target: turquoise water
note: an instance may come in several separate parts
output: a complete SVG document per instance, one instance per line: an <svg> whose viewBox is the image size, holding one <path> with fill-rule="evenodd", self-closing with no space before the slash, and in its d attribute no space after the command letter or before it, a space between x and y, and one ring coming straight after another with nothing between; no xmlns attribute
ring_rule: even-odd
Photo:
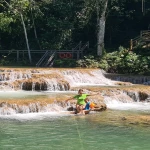
<svg viewBox="0 0 150 150"><path fill-rule="evenodd" d="M55 112L36 113L28 114L2 115L0 115L0 150L142 150L149 150L150 144L149 140L150 138L150 121L137 122L137 120L128 120L128 117L138 118L139 115L144 116L149 116L150 112L150 107L149 103L137 103L135 104L131 103L127 104L119 103L115 104L111 103L107 105L110 107L107 111L96 113L92 113L88 115L82 116L69 115L65 113ZM0 95L0 99L4 100L7 99L11 100L18 99L24 99L22 100L31 99L37 97L49 97L47 98L62 96L67 95L62 92L57 93L49 92L9 92L9 94L1 91ZM118 111L117 108L123 109ZM127 120L121 119L125 117ZM73 94L68 92L67 94Z"/></svg>
<svg viewBox="0 0 150 150"><path fill-rule="evenodd" d="M120 118L126 115L134 114L131 112L123 111L108 110L108 111L99 113L82 116L66 115L61 115L53 114L55 115L48 114L44 115L33 114L32 118L28 113L25 118L24 115L9 117L0 117L0 150L142 150L149 150L150 144L149 140L150 138L150 127L145 124L139 125L131 124L127 121L122 121Z"/></svg>
<svg viewBox="0 0 150 150"><path fill-rule="evenodd" d="M5 99L10 100L15 100L20 99L24 100L29 99L33 100L31 99L36 99L37 97L40 98L42 97L47 98L61 97L66 95L68 96L76 94L78 92L72 91L67 92L65 91L58 92L60 91L54 92L43 92L27 91L9 91L3 92L5 91L0 91L0 100L4 100L5 102Z"/></svg>

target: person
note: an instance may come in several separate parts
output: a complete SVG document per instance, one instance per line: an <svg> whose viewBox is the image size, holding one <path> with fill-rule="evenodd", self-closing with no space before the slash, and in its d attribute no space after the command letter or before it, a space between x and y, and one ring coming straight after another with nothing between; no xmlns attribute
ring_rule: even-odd
<svg viewBox="0 0 150 150"><path fill-rule="evenodd" d="M77 113L80 114L85 114L84 107L85 109L86 104L85 100L87 99L87 96L93 96L91 94L89 95L90 94L85 94L83 91L83 89L79 89L78 91L78 95L76 95L73 97L66 100L67 103L68 101L73 99L77 99L76 108ZM95 95L97 94L92 94Z"/></svg>
<svg viewBox="0 0 150 150"><path fill-rule="evenodd" d="M106 110L107 108L106 104L99 105L93 102L90 102L88 98L85 99L86 105L84 109L85 114L87 114L91 111L97 111Z"/></svg>
<svg viewBox="0 0 150 150"><path fill-rule="evenodd" d="M87 114L90 112L90 102L88 98L86 98L85 101L86 104L84 109L84 113Z"/></svg>
<svg viewBox="0 0 150 150"><path fill-rule="evenodd" d="M91 103L87 97L85 100L85 104L86 103L84 110L90 110L94 109L95 105L92 101Z"/></svg>
<svg viewBox="0 0 150 150"><path fill-rule="evenodd" d="M92 101L91 103L87 97L85 100L85 104L86 103L84 110L85 114L87 114L91 111L89 110L94 110L95 106L95 105Z"/></svg>

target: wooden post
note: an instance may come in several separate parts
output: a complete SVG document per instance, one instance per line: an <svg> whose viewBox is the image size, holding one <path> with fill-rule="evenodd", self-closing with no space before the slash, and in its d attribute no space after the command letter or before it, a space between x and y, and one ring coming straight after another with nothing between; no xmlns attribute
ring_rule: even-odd
<svg viewBox="0 0 150 150"><path fill-rule="evenodd" d="M83 58L83 50L81 50L81 58Z"/></svg>
<svg viewBox="0 0 150 150"><path fill-rule="evenodd" d="M80 40L79 46L79 50L77 50L77 60L80 59L80 55L81 47L82 42Z"/></svg>
<svg viewBox="0 0 150 150"><path fill-rule="evenodd" d="M79 54L80 50L78 50L77 53L77 61L79 58Z"/></svg>
<svg viewBox="0 0 150 150"><path fill-rule="evenodd" d="M72 59L74 56L74 49L72 47L72 53L71 51L72 55Z"/></svg>
<svg viewBox="0 0 150 150"><path fill-rule="evenodd" d="M130 43L130 52L133 48L133 40L131 38Z"/></svg>
<svg viewBox="0 0 150 150"><path fill-rule="evenodd" d="M19 50L17 50L17 63L19 60Z"/></svg>
<svg viewBox="0 0 150 150"><path fill-rule="evenodd" d="M23 53L23 60L24 58L24 51L22 51Z"/></svg>

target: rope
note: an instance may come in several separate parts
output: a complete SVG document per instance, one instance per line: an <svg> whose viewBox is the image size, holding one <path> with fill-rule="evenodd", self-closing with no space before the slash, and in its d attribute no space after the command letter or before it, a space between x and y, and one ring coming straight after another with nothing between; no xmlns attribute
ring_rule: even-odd
<svg viewBox="0 0 150 150"><path fill-rule="evenodd" d="M85 150L83 146L83 142L81 136L78 126L78 124L74 116L74 121L76 125L77 132L78 134L81 147L82 150Z"/></svg>
<svg viewBox="0 0 150 150"><path fill-rule="evenodd" d="M78 126L78 124L75 118L75 117L74 115L74 120L76 127L79 138L80 143L81 147L81 150L85 150L83 146L83 142L81 136ZM66 104L70 106L70 102L66 102L68 103Z"/></svg>

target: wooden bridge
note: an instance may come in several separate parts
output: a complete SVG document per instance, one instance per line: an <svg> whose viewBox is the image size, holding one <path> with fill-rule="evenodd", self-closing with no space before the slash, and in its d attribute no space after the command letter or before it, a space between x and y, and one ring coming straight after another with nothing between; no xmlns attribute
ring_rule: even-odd
<svg viewBox="0 0 150 150"><path fill-rule="evenodd" d="M83 53L86 48L89 48L89 42L84 43L80 42L79 41L78 45L70 50L30 50L31 55L35 57L35 56L38 57L38 60L36 64L36 67L50 67L52 66L55 59L55 58L68 59L77 59L77 60L83 57ZM16 56L16 58L17 62L18 62L26 56L24 55L28 55L28 50L0 50L0 54L3 55L15 54ZM40 57L37 56L39 55Z"/></svg>
<svg viewBox="0 0 150 150"><path fill-rule="evenodd" d="M130 40L130 50L132 50L137 47L139 46L143 46L141 47L146 46L144 47L148 46L149 43L150 45L150 30L144 30L140 32L140 35Z"/></svg>

